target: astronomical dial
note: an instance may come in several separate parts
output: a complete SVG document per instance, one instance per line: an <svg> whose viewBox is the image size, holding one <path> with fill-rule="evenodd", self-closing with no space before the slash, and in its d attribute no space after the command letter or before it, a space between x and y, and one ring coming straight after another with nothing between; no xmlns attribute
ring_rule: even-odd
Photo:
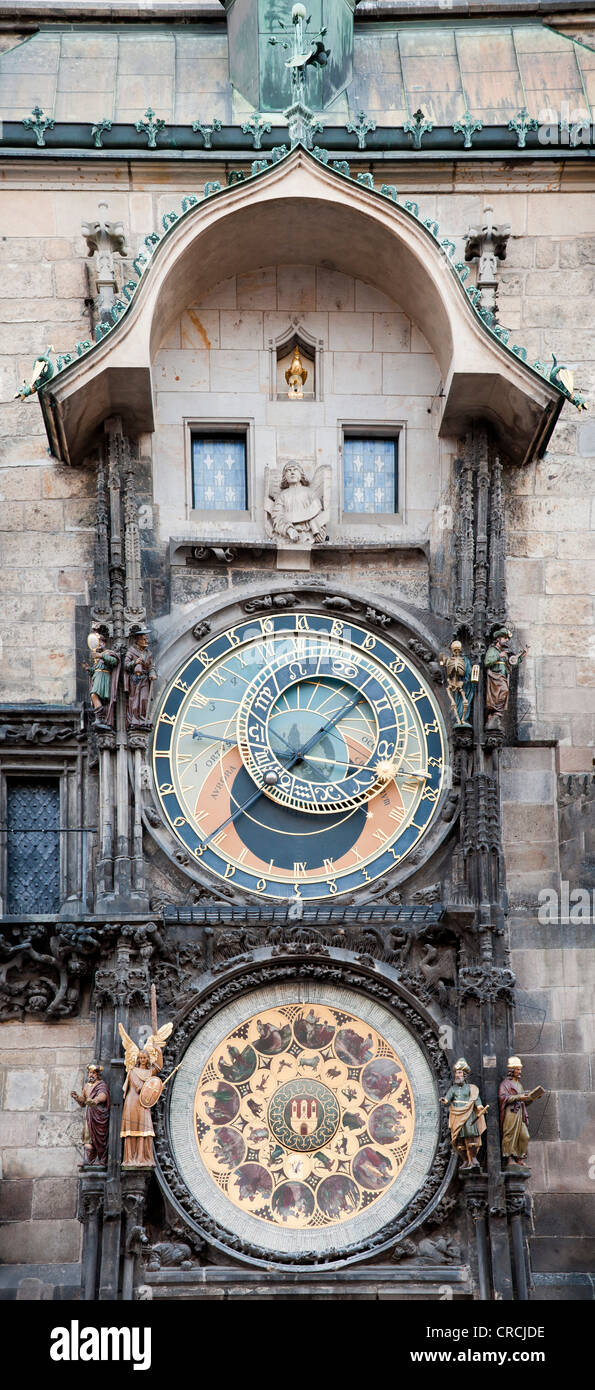
<svg viewBox="0 0 595 1390"><path fill-rule="evenodd" d="M212 639L188 659L164 695L157 717L153 751L155 779L161 805L169 825L194 860L242 890L273 898L323 898L356 890L404 860L431 824L444 782L446 742L441 714L432 694L408 659L382 637L322 614L298 613L248 620Z"/></svg>

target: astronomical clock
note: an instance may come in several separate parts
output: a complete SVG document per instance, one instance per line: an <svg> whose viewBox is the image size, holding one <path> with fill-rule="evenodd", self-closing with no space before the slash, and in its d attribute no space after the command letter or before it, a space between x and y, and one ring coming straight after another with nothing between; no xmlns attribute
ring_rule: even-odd
<svg viewBox="0 0 595 1390"><path fill-rule="evenodd" d="M265 987L231 1003L201 1028L186 1051L172 1088L169 1112L170 1144L188 1210L218 1233L223 1244L234 1235L249 1244L253 1259L291 1264L299 1256L322 1263L339 1263L356 1257L372 1236L389 1231L430 1173L439 1134L439 1108L432 1071L424 1052L407 1027L393 1014L349 988L311 982L307 986L286 982Z"/></svg>
<svg viewBox="0 0 595 1390"><path fill-rule="evenodd" d="M272 900L322 900L355 893L404 862L432 826L446 775L446 742L442 715L433 693L412 664L390 641L359 626L318 613L299 613L244 621L220 633L191 654L168 685L157 712L153 750L154 783L166 823L193 863L241 893Z"/></svg>
<svg viewBox="0 0 595 1390"><path fill-rule="evenodd" d="M223 889L230 904L258 904L262 929L251 958L260 962L260 971L230 979L224 963L215 985L216 1009L206 1004L184 1023L184 1047L157 1125L165 1188L203 1236L272 1268L301 1262L334 1268L389 1244L420 1191L437 1191L447 1160L435 1167L442 1129L435 1061L416 1030L422 1016L401 1007L393 985L373 983L356 973L360 951L339 953L336 967L283 965L284 945L273 946L275 921L334 920L342 904L367 903L375 882L406 873L408 858L424 839L434 844L442 795L449 786L448 744L439 700L410 658L388 636L315 608L245 617L195 646L172 670L156 708L152 752L154 791L160 810L159 833L214 899Z"/></svg>

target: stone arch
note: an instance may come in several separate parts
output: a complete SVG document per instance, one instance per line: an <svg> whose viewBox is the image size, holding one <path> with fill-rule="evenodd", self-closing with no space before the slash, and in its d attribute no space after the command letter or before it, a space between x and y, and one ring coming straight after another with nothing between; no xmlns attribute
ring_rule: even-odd
<svg viewBox="0 0 595 1390"><path fill-rule="evenodd" d="M519 463L544 449L564 399L557 387L538 375L488 332L474 311L446 255L416 214L362 184L350 183L300 148L253 179L240 181L202 201L182 218L173 219L125 314L107 338L49 382L43 397L54 418L55 434L65 458L75 462L88 447L95 430L109 414L121 414L129 431L152 431L154 424L151 362L168 329L187 301L190 286L194 297L228 276L267 263L324 263L377 285L391 295L424 334L440 366L443 386L439 404L441 433L452 435L462 431L473 417L489 420L504 438L507 453Z"/></svg>

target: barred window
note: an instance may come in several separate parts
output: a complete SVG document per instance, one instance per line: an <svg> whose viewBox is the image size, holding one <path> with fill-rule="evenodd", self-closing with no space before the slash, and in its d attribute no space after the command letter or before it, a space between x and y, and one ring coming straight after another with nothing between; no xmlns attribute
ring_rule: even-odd
<svg viewBox="0 0 595 1390"><path fill-rule="evenodd" d="M6 785L7 828L7 914L55 913L60 907L60 794L58 778L32 781L8 777Z"/></svg>
<svg viewBox="0 0 595 1390"><path fill-rule="evenodd" d="M195 510L220 510L245 511L247 507L247 476L246 439L244 435L237 433L231 435L213 434L192 436L192 460L193 506Z"/></svg>
<svg viewBox="0 0 595 1390"><path fill-rule="evenodd" d="M397 439L393 438L347 436L344 440L344 502L343 509L345 513L397 513L398 506Z"/></svg>

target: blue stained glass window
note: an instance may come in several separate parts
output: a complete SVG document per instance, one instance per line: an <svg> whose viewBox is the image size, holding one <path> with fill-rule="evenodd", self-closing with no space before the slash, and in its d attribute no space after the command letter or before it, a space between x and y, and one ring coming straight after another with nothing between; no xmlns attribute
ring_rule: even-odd
<svg viewBox="0 0 595 1390"><path fill-rule="evenodd" d="M12 915L56 912L60 905L60 806L59 785L57 779L37 782L31 782L14 778L7 781L7 912Z"/></svg>
<svg viewBox="0 0 595 1390"><path fill-rule="evenodd" d="M221 510L242 511L247 509L246 452L246 439L239 434L227 435L193 436L192 444L193 492L193 507L197 510Z"/></svg>
<svg viewBox="0 0 595 1390"><path fill-rule="evenodd" d="M356 513L396 513L398 509L397 443L395 438L363 437L345 437L344 442L344 511Z"/></svg>

